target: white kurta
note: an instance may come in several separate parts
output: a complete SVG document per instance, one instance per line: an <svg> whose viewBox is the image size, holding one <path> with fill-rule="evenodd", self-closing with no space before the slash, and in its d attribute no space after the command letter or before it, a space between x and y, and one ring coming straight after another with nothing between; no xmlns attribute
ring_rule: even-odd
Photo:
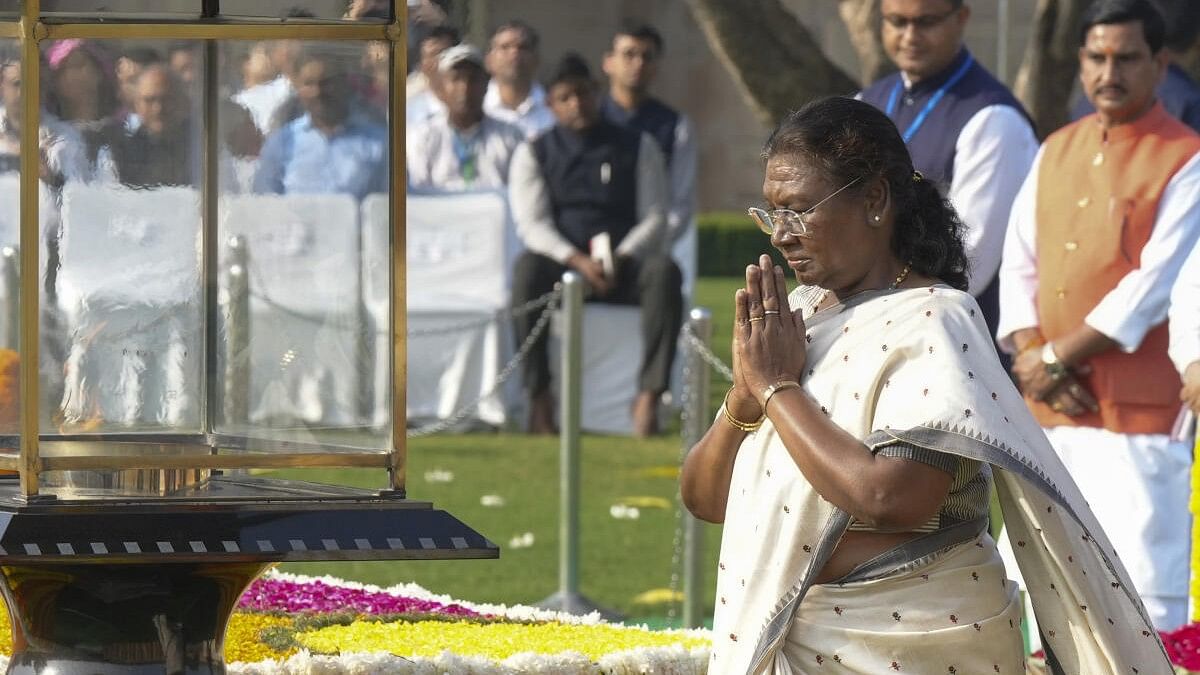
<svg viewBox="0 0 1200 675"><path fill-rule="evenodd" d="M1200 360L1200 246L1195 246L1181 269L1172 289L1169 314L1170 328L1170 341L1169 354L1178 371L1182 374L1190 363Z"/></svg>
<svg viewBox="0 0 1200 675"><path fill-rule="evenodd" d="M1030 169L1038 148L1037 140L1028 121L1017 109L1007 105L994 105L980 109L963 127L956 141L953 176L947 197L954 206L965 226L964 241L970 263L970 292L977 297L991 283L998 271L1012 203Z"/></svg>

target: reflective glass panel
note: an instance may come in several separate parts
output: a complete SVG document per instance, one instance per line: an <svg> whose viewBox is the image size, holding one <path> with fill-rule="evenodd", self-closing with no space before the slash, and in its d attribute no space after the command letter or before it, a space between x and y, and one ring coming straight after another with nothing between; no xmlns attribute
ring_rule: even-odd
<svg viewBox="0 0 1200 675"><path fill-rule="evenodd" d="M19 44L16 40L0 39L0 155L0 308L0 425L0 435L10 437L0 447L0 453L15 447L16 436L19 432L19 360L17 352L19 339L19 303L20 281L19 275L20 229L20 112L15 118L6 111L19 109L21 105L21 68ZM41 193L43 207L52 203L53 188L43 183ZM44 265L45 251L43 239L42 260ZM43 225L49 220L43 215Z"/></svg>
<svg viewBox="0 0 1200 675"><path fill-rule="evenodd" d="M220 163L219 235L223 302L218 353L222 356L219 431L262 439L313 441L382 449L390 445L391 326L389 272L389 148L387 100L387 45L375 43L274 40L220 44L221 88L230 94L220 107L220 138L226 152Z"/></svg>
<svg viewBox="0 0 1200 675"><path fill-rule="evenodd" d="M259 0L222 0L220 6L221 14L226 17L267 18L302 18L326 20L337 19L370 22L389 22L392 15L392 0L291 0L283 3L263 2Z"/></svg>
<svg viewBox="0 0 1200 675"><path fill-rule="evenodd" d="M87 19L104 19L111 20L121 18L180 20L200 17L201 0L42 0L41 9L43 14L53 16L57 15L70 16Z"/></svg>
<svg viewBox="0 0 1200 675"><path fill-rule="evenodd" d="M49 185L58 185L56 221L43 226L52 249L42 305L54 317L44 336L42 387L48 398L46 431L66 433L200 433L204 395L204 310L201 267L201 77L170 56L193 47L152 41L49 40L43 43L45 90L41 150Z"/></svg>

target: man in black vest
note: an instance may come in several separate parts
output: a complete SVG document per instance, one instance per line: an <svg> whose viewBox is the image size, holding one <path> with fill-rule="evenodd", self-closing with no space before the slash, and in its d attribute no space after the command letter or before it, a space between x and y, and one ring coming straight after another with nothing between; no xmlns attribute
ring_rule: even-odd
<svg viewBox="0 0 1200 675"><path fill-rule="evenodd" d="M645 436L657 431L657 401L667 387L682 317L681 274L665 252L665 175L662 154L651 136L605 122L598 113L597 86L581 56L567 54L550 82L548 100L557 124L517 150L513 158L510 176L510 200L519 235L527 249L514 266L512 300L515 308L549 291L567 269L574 269L587 281L592 301L641 305L643 350L638 393L633 410L635 436ZM536 342L526 361L524 376L530 403L529 429L533 433L555 433L555 418L544 336ZM522 344L531 332L537 315L527 314L515 319L517 343ZM611 249L612 266L604 264L604 250Z"/></svg>
<svg viewBox="0 0 1200 675"><path fill-rule="evenodd" d="M881 0L881 43L899 70L864 88L860 98L884 111L896 124L912 155L914 167L940 188L954 206L965 225L964 236L969 263L969 292L976 297L990 330L995 333L1000 316L998 270L1012 203L1029 171L1039 146L1028 117L1017 99L978 62L963 43L971 8L961 0Z"/></svg>

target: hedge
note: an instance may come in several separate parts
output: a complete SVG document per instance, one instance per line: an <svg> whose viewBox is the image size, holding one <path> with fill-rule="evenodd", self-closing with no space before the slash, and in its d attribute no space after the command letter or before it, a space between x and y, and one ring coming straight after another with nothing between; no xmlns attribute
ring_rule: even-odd
<svg viewBox="0 0 1200 675"><path fill-rule="evenodd" d="M698 234L698 272L700 276L743 276L746 265L755 262L762 253L769 253L782 265L784 260L770 244L768 235L764 234L745 213L718 211L699 214L697 218Z"/></svg>

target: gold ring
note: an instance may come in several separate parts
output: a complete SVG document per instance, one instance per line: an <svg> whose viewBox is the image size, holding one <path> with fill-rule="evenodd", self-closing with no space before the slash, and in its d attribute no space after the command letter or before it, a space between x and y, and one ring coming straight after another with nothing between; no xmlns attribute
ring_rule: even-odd
<svg viewBox="0 0 1200 675"><path fill-rule="evenodd" d="M767 315L779 315L781 311L777 310L764 310L764 316Z"/></svg>
<svg viewBox="0 0 1200 675"><path fill-rule="evenodd" d="M763 321L765 317L761 316L757 316L755 317L751 317L749 318L749 322Z"/></svg>
<svg viewBox="0 0 1200 675"><path fill-rule="evenodd" d="M1052 404L1051 407L1053 411L1058 412L1062 412L1063 410L1063 405L1059 403L1055 402L1057 403Z"/></svg>

